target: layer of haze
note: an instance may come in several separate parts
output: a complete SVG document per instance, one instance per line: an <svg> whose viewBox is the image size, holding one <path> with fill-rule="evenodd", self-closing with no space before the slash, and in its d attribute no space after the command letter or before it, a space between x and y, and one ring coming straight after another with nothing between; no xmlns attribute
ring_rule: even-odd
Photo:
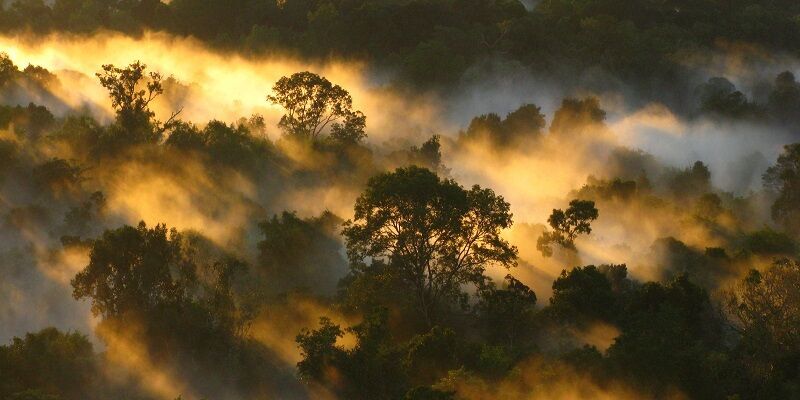
<svg viewBox="0 0 800 400"><path fill-rule="evenodd" d="M551 281L574 260L541 257L534 245L552 208L564 208L590 176L610 179L609 158L618 147L644 150L663 167L685 168L700 160L709 166L715 188L742 196L760 190L764 166L749 163L755 153L771 163L793 136L786 132L757 125L682 118L662 105L632 106L639 102L614 93L584 93L523 72L502 69L484 83L465 82L450 95L411 95L393 90L360 62L336 60L313 64L287 57L252 59L210 51L193 40L176 38L160 33L147 33L140 40L115 34L101 34L91 37L51 36L47 38L0 37L0 46L20 68L29 64L42 66L57 76L59 83L49 88L55 99L27 91L15 99L19 104L38 103L61 115L85 111L106 122L114 118L106 94L94 75L102 64L126 65L137 60L169 77L164 95L155 106L158 118L165 119L172 111L181 110L180 118L202 125L215 118L230 123L257 113L266 117L267 135L274 141L280 135L276 125L283 111L265 100L273 84L282 76L305 70L313 71L351 91L355 107L367 115L368 146L379 156L420 143L435 133L443 136L443 160L451 176L465 187L475 184L492 188L511 203L515 224L507 237L520 248L522 262L514 274L531 286L543 300L549 295ZM342 187L265 188L232 171L221 171L228 179L212 179L210 170L198 160L178 160L169 170L137 162L123 162L110 173L96 170L95 179L106 195L112 222L135 224L140 220L200 232L219 245L234 244L245 259L255 259L251 225L264 214L289 209L310 217L328 209L347 220L360 188ZM24 244L1 254L4 271L11 265L34 266L36 273L12 270L0 285L0 342L48 326L91 332L94 324L86 304L71 300L69 280L86 262L87 254L58 250L57 244L40 232L25 232ZM647 280L658 276L651 247L658 238L673 236L700 249L717 245L716 238L679 209L656 215L645 207L622 207L613 213L601 208L593 234L577 242L583 264L627 263L634 277ZM580 143L546 135L541 143L496 151L487 142L460 143L457 137L473 116L494 111L504 116L524 103L537 103L550 122L563 97L596 94L609 113L605 124L584 132L593 139ZM285 335L286 328L264 318L256 320L254 337L273 349L290 366L300 357L292 339L298 329L316 321L320 306L301 303L293 310L275 310L293 331ZM171 372L158 370L140 356L134 339L106 334L104 341L112 348L123 349L126 356L112 361L134 371L155 371L140 378L151 383L153 392L163 397L174 395ZM709 76L724 70L735 81L748 82L748 75L721 56L709 65ZM554 398L594 397L619 398L579 386L564 392L566 386L552 389ZM613 340L613 328L602 327L588 334L586 342L602 346ZM498 388L465 388L483 399ZM263 191L279 192L274 204L263 204ZM764 215L750 222L757 227L769 222ZM622 386L616 391L622 397L635 396ZM304 155L287 150L289 156L302 161ZM774 70L797 65L789 59Z"/></svg>

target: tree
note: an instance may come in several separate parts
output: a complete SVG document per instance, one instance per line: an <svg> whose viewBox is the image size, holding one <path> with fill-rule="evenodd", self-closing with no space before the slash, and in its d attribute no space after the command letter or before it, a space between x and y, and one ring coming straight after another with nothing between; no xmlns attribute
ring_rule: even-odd
<svg viewBox="0 0 800 400"><path fill-rule="evenodd" d="M143 221L137 227L127 226L105 232L102 237L94 242L91 250L89 264L73 278L71 282L75 299L92 298L92 313L108 318L122 314L128 311L145 311L160 305L181 303L188 295L191 284L195 279L194 266L183 255L180 244L181 236L174 229L170 231L162 224L149 229Z"/></svg>
<svg viewBox="0 0 800 400"><path fill-rule="evenodd" d="M315 330L304 329L296 338L303 358L297 365L301 379L326 386L334 391L339 398L356 399L398 399L407 391L406 376L403 366L403 348L393 344L389 327L386 309L378 309L366 315L361 323L343 330L326 318L320 318L320 328ZM347 350L336 344L337 339L347 332L356 339L356 346Z"/></svg>
<svg viewBox="0 0 800 400"><path fill-rule="evenodd" d="M146 65L137 61L124 68L118 68L111 64L102 65L102 71L96 74L102 86L108 90L112 105L117 114L117 121L129 141L134 143L158 141L165 130L170 127L180 111L173 113L164 125L154 119L155 114L149 107L152 102L163 93L162 78L161 74L157 72L151 72L145 76Z"/></svg>
<svg viewBox="0 0 800 400"><path fill-rule="evenodd" d="M509 274L505 278L505 282L501 288L496 288L493 284L481 289L479 293L480 300L477 306L480 313L482 325L487 332L490 341L508 346L510 349L520 345L523 340L532 337L531 333L533 326L537 298L533 290Z"/></svg>
<svg viewBox="0 0 800 400"><path fill-rule="evenodd" d="M42 189L49 190L56 194L69 193L77 192L81 183L86 180L83 175L85 169L71 161L57 158L54 158L34 167L32 174L32 179L35 185Z"/></svg>
<svg viewBox="0 0 800 400"><path fill-rule="evenodd" d="M800 119L800 87L793 73L786 71L781 73L776 77L773 89L768 98L768 106L772 116L782 123L797 123Z"/></svg>
<svg viewBox="0 0 800 400"><path fill-rule="evenodd" d="M527 138L535 139L541 136L542 130L546 124L544 117L541 113L541 108L533 104L524 104L514 111L510 113L502 120L499 115L492 113L483 115L473 118L466 131L461 134L463 138L475 140L479 139L486 140L499 147L512 146Z"/></svg>
<svg viewBox="0 0 800 400"><path fill-rule="evenodd" d="M97 388L99 371L91 342L84 335L77 333L64 333L54 328L47 328L35 333L29 333L21 338L15 337L9 345L0 347L0 398L7 399L77 400L90 398Z"/></svg>
<svg viewBox="0 0 800 400"><path fill-rule="evenodd" d="M591 233L591 222L599 217L599 211L595 208L594 201L574 199L570 203L569 208L565 211L558 209L554 209L547 221L553 230L551 231L545 231L537 241L537 248L542 252L543 256L548 257L552 256L553 252L551 245L557 244L566 249L575 250L574 241L579 234L587 234Z"/></svg>
<svg viewBox="0 0 800 400"><path fill-rule="evenodd" d="M14 80L14 79L19 72L19 70L10 58L6 52L0 52L0 88L4 86L8 83Z"/></svg>
<svg viewBox="0 0 800 400"><path fill-rule="evenodd" d="M330 138L334 143L341 144L353 144L358 143L363 140L366 136L365 130L366 126L366 116L360 111L355 111L345 116L342 123L334 122L331 129Z"/></svg>
<svg viewBox="0 0 800 400"><path fill-rule="evenodd" d="M433 135L419 146L413 145L407 149L395 151L389 154L389 158L396 159L397 165L414 165L429 169L437 173L446 174L448 170L444 165L442 161L441 142L441 137L438 135Z"/></svg>
<svg viewBox="0 0 800 400"><path fill-rule="evenodd" d="M563 321L571 321L575 323L593 322L599 320L609 322L615 314L615 297L610 280L599 268L593 265L582 267L576 267L569 271L563 270L552 286L553 294L550 300L549 313L557 319Z"/></svg>
<svg viewBox="0 0 800 400"><path fill-rule="evenodd" d="M63 223L65 232L69 233L75 237L85 236L91 232L91 223L98 220L104 211L106 204L106 199L102 192L98 191L91 194L88 200L77 206L71 208L65 214Z"/></svg>
<svg viewBox="0 0 800 400"><path fill-rule="evenodd" d="M320 328L313 330L303 329L296 337L296 341L301 351L302 360L297 363L298 372L301 378L308 381L319 381L325 378L324 374L327 366L343 356L344 352L336 346L337 340L345 334L338 325L333 324L329 318L325 317L320 317Z"/></svg>
<svg viewBox="0 0 800 400"><path fill-rule="evenodd" d="M768 227L764 227L763 229L749 233L744 239L743 250L755 254L759 255L792 257L797 255L800 248L795 240L784 232L774 230Z"/></svg>
<svg viewBox="0 0 800 400"><path fill-rule="evenodd" d="M668 179L668 186L673 195L679 199L684 200L688 198L700 196L708 193L711 189L711 173L707 165L700 161L696 161L691 167L676 171L673 176Z"/></svg>
<svg viewBox="0 0 800 400"><path fill-rule="evenodd" d="M514 111L508 114L503 122L505 129L512 135L529 135L537 137L541 135L542 131L546 125L545 119L540 107L534 104L524 104Z"/></svg>
<svg viewBox="0 0 800 400"><path fill-rule="evenodd" d="M772 218L794 234L800 233L800 142L784 146L784 151L778 158L776 165L768 168L763 177L764 185L778 194L771 208Z"/></svg>
<svg viewBox="0 0 800 400"><path fill-rule="evenodd" d="M500 230L511 227L512 219L508 203L489 189L483 189L476 185L468 191L452 180L442 180L429 170L412 166L374 177L369 182L366 190L356 201L353 220L346 222L343 232L352 269L365 271L367 258L384 260L390 269L397 273L405 285L415 296L419 311L427 324L431 326L437 318L437 311L444 302L462 296L461 285L470 283L477 284L484 280L483 272L488 265L497 264L507 268L515 265L518 250L500 237Z"/></svg>
<svg viewBox="0 0 800 400"><path fill-rule="evenodd" d="M736 88L728 79L721 77L713 77L708 80L708 82L701 85L696 88L695 93L700 103L699 108L701 112L722 117L737 118L753 117L761 114L760 108L756 105L748 100L744 94L736 89Z"/></svg>
<svg viewBox="0 0 800 400"><path fill-rule="evenodd" d="M635 288L630 295L623 298L623 307L619 310L618 325L622 331L608 350L608 357L612 367L620 371L622 376L656 393L671 392L676 387L692 398L724 398L729 389L723 379L731 373L723 370L726 360L714 352L721 350L723 328L722 321L712 304L706 291L689 280L684 274L665 284L649 282Z"/></svg>
<svg viewBox="0 0 800 400"><path fill-rule="evenodd" d="M800 354L800 293L797 289L800 285L800 263L786 259L777 261L764 272L753 270L732 289L727 294L727 309L737 323L743 335L760 343L757 350L773 360L791 354Z"/></svg>
<svg viewBox="0 0 800 400"><path fill-rule="evenodd" d="M587 129L593 129L601 127L606 117L606 113L600 106L599 100L594 97L588 97L584 99L567 98L563 100L561 106L556 112L553 117L550 128L550 133L565 137L571 136L577 137L587 133Z"/></svg>
<svg viewBox="0 0 800 400"><path fill-rule="evenodd" d="M284 212L258 224L264 238L258 243L259 253L259 262L266 284L278 290L285 291L300 287L318 293L330 294L334 291L336 281L346 270L346 261L340 253L341 245L337 235L342 219L329 212L324 212L319 217L302 219L292 213Z"/></svg>
<svg viewBox="0 0 800 400"><path fill-rule="evenodd" d="M306 71L293 74L289 77L281 77L272 88L273 94L267 96L268 100L274 104L282 106L287 112L280 120L279 125L284 131L286 135L299 139L312 140L316 141L325 130L329 127L331 138L338 141L357 142L363 139L366 135L364 131L366 123L366 117L359 111L352 111L352 99L349 93L338 85L333 84L325 78L313 73Z"/></svg>

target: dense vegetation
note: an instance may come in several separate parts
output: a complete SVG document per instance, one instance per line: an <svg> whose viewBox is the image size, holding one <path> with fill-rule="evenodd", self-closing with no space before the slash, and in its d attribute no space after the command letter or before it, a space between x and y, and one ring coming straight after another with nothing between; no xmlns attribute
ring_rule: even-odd
<svg viewBox="0 0 800 400"><path fill-rule="evenodd" d="M737 193L716 187L707 163L673 166L643 151L611 143L607 114L597 96L565 97L549 119L536 104L523 104L505 116L492 113L476 116L456 135L385 148L369 143L369 116L356 109L349 90L315 73L299 71L264 89L264 103L283 110L271 139L263 115L201 124L181 119L180 109L161 122L151 107L164 93L168 80L142 63L99 66L96 78L108 94L113 116L106 124L82 109L58 114L38 104L15 104L11 95L25 90L48 94L59 77L39 66L17 67L5 53L0 58L0 250L0 325L18 309L38 313L21 291L55 296L66 286L77 304L86 305L93 332L62 329L58 320L38 332L14 332L15 338L0 347L0 400L337 398L344 399L473 399L614 398L769 399L800 398L800 143L789 143L764 171L762 189ZM16 0L2 3L0 27L4 32L89 34L105 28L137 36L149 29L194 36L224 51L250 53L289 52L312 58L353 57L396 72L395 90L450 89L481 64L497 58L557 77L598 67L648 97L681 103L677 113L717 124L791 130L800 125L800 85L789 71L763 78L762 94L747 96L722 76L689 88L688 68L675 57L719 48L721 42L744 42L769 52L795 54L800 37L800 7L793 1L681 1L543 0L528 8L516 1L155 1ZM512 158L553 153L556 158L593 158L603 168L567 193L545 221L520 221L504 193L455 178L444 152L484 158L487 170ZM603 218L630 232L603 257L634 254L638 265L586 263L600 250L586 237L619 234L600 230ZM296 211L330 196L347 198L354 193L346 215L327 210L312 216ZM131 221L126 208L168 207L175 220ZM555 263L559 270L543 291L534 264ZM636 253L633 242L653 232L656 238ZM46 277L62 286L38 286ZM188 222L197 229L173 228Z"/></svg>
<svg viewBox="0 0 800 400"><path fill-rule="evenodd" d="M637 1L599 0L584 1L552 0L532 1L536 5L529 9L517 0L392 0L370 1L334 0L259 1L253 0L178 0L165 3L157 0L120 1L14 0L7 3L0 15L0 25L5 31L64 32L83 34L105 29L137 35L146 30L161 30L180 35L189 35L224 49L252 52L286 51L313 57L365 58L380 65L397 69L402 82L425 88L453 84L471 67L497 56L538 71L554 73L566 78L598 66L640 88L643 94L658 96L664 89L676 87L686 67L681 60L694 51L703 52L726 43L753 43L778 51L797 53L800 40L800 5L790 0L711 0L698 2L689 0Z"/></svg>

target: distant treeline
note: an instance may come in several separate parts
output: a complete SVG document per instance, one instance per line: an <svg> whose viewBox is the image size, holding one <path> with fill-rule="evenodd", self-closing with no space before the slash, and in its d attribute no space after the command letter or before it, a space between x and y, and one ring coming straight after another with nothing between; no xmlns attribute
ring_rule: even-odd
<svg viewBox="0 0 800 400"><path fill-rule="evenodd" d="M568 77L597 67L639 88L644 95L655 96L668 87L675 88L686 67L683 63L686 54L706 51L726 43L754 44L768 51L795 54L800 47L800 4L791 0L635 0L541 0L531 11L515 0L210 0L174 0L166 3L156 0L13 0L5 2L0 15L0 30L7 32L66 32L82 34L110 30L136 35L146 30L161 30L180 35L189 35L220 48L256 53L279 51L320 58L339 57L364 59L398 71L401 83L426 88L443 87L458 81L467 69L487 59L505 59L536 71Z"/></svg>

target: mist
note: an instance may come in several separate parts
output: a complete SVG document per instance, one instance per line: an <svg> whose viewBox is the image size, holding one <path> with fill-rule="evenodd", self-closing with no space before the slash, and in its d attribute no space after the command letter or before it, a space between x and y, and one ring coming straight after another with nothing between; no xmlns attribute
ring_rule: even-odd
<svg viewBox="0 0 800 400"><path fill-rule="evenodd" d="M800 118L786 96L799 64L791 51L751 43L718 41L711 49L679 48L673 86L660 76L632 77L607 65L582 66L564 57L562 70L514 58L511 50L492 52L433 82L411 74L422 60L436 64L438 46L395 65L362 53L315 53L287 45L259 52L147 25L135 34L116 29L31 31L4 29L0 41L4 62L0 71L0 238L0 345L0 371L16 374L8 396L30 393L57 398L206 399L285 398L440 398L444 399L701 398L711 390L685 379L699 360L749 376L720 386L725 395L764 399L764 393L791 393L790 385L749 390L792 377L766 378L743 354L756 354L763 365L784 365L748 345L750 323L734 305L754 288L753 270L765 277L796 265L797 231L792 175L786 171ZM431 292L441 284L443 296L417 299L398 249L388 255L382 230L368 231L381 209L405 225L415 205L389 206L393 200L416 201L427 194L395 189L421 175L418 185L450 191L425 206L431 222L465 207L460 230L484 220L468 232L478 268L446 285L427 272ZM305 71L338 97L319 133L299 129L304 110L270 99L281 92L280 82ZM10 369L12 355L36 351L37 340L52 340L69 349L61 366L80 361L81 383L62 391L31 372ZM682 346L670 373L642 368L643 350L656 335L645 326L659 326L671 335L664 346ZM509 4L507 13L532 20L551 9L550 1ZM102 78L120 81L141 67L126 106ZM512 29L494 24L479 33L486 47L499 46ZM481 188L490 190L493 217L481 220L473 199ZM428 269L447 265L444 248L429 251ZM334 4L307 18L338 18ZM460 237L448 232L426 246ZM485 244L470 234L490 234ZM775 348L795 342L779 337ZM596 214L575 208L583 201Z"/></svg>

